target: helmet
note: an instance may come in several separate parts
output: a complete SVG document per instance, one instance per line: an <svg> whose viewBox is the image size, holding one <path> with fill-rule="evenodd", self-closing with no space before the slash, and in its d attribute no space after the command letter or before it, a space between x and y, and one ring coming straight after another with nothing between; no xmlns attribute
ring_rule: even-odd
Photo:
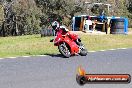
<svg viewBox="0 0 132 88"><path fill-rule="evenodd" d="M56 21L55 20L52 24L52 26L53 30L57 30L60 26L58 22Z"/></svg>

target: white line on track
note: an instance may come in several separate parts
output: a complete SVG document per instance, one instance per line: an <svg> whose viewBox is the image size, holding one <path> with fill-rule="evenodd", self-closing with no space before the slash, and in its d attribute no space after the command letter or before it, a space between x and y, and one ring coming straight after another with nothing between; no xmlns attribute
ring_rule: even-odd
<svg viewBox="0 0 132 88"><path fill-rule="evenodd" d="M2 58L0 58L0 59L4 59Z"/></svg>
<svg viewBox="0 0 132 88"><path fill-rule="evenodd" d="M87 51L92 53L93 52L99 52L110 51L119 50L130 49L128 48L119 48L115 49L111 49L105 50L93 51Z"/></svg>
<svg viewBox="0 0 132 88"><path fill-rule="evenodd" d="M119 48L115 49L111 49L105 50L93 51L87 51L92 53L97 52L102 52L111 50L111 51L115 50L119 50L130 49L128 48ZM49 56L47 55L34 55L30 56L19 56L21 57L25 57L25 58L37 56L41 57L45 56ZM8 60L9 59L14 59L19 57L7 57ZM6 58L0 58L1 59L6 59Z"/></svg>

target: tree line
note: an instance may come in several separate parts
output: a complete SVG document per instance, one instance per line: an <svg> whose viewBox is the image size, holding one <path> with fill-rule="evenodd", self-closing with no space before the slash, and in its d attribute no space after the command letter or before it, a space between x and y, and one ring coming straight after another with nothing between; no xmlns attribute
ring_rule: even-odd
<svg viewBox="0 0 132 88"><path fill-rule="evenodd" d="M85 5L85 1L100 2L105 3L109 3L112 5L112 9L111 12L113 13L107 13L106 15L112 16L111 15L119 16L123 16L128 17L130 22L129 23L130 25L128 26L132 27L132 24L130 24L132 20L132 1L130 0L1 0L0 3L0 36L14 36L19 35L34 34L38 34L42 28L46 28L46 27L50 26L51 22L55 20L59 21L62 25L63 24L67 26L70 26L71 24L72 17L76 15L86 14L91 15L99 15L99 10L105 10L106 12L105 8L101 7L96 7L98 8L92 7L91 6L89 11L88 12Z"/></svg>

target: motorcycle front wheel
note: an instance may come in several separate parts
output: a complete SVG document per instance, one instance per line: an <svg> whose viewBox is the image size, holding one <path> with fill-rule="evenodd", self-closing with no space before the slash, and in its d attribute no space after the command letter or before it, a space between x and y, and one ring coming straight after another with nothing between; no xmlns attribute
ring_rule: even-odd
<svg viewBox="0 0 132 88"><path fill-rule="evenodd" d="M71 56L70 47L65 43L63 43L58 46L59 51L64 57L69 58Z"/></svg>

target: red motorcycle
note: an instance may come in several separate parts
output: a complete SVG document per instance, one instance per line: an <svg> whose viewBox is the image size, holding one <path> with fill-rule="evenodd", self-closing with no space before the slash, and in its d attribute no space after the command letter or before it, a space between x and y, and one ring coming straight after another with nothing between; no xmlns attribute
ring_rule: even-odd
<svg viewBox="0 0 132 88"><path fill-rule="evenodd" d="M82 56L86 56L87 54L87 48L86 50L84 46L81 42L81 40L77 34L72 33L68 31L69 32L63 32L63 29L61 29L56 32L56 36L55 39L54 39L49 42L54 42L54 45L57 46L58 46L59 51L64 57L69 58L69 57L74 55L78 55L78 54Z"/></svg>

